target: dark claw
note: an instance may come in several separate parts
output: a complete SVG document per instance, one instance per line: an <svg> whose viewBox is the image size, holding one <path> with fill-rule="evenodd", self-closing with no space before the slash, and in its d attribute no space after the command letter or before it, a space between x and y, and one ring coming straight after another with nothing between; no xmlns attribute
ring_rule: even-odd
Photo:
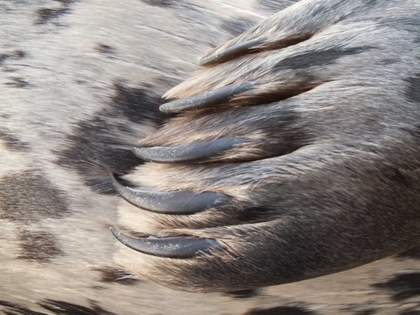
<svg viewBox="0 0 420 315"><path fill-rule="evenodd" d="M224 137L214 140L208 141L210 140L199 141L183 145L168 147L137 147L133 148L134 154L144 160L163 163L169 163L190 162L199 161L232 148L235 144L243 142L243 140Z"/></svg>
<svg viewBox="0 0 420 315"><path fill-rule="evenodd" d="M168 113L176 113L188 110L196 110L205 108L220 104L221 103L227 102L234 96L249 90L254 86L250 83L245 83L240 85L231 84L221 88L201 94L192 96L184 99L180 99L170 102L164 104L159 107L160 111Z"/></svg>
<svg viewBox="0 0 420 315"><path fill-rule="evenodd" d="M191 214L204 211L211 207L228 201L230 198L222 193L212 192L205 192L198 194L191 191L181 191L175 192L159 191L148 189L133 188L124 186L111 173L111 176L115 190L128 202L136 206L152 212L164 214L171 214L182 215Z"/></svg>
<svg viewBox="0 0 420 315"><path fill-rule="evenodd" d="M207 252L212 248L221 248L222 246L220 243L213 239L205 239L195 238L179 237L157 238L134 238L124 234L112 227L109 227L112 233L121 243L134 250L147 254L161 257L172 258L192 258L202 252Z"/></svg>
<svg viewBox="0 0 420 315"><path fill-rule="evenodd" d="M210 66L230 60L244 55L250 52L250 50L259 45L264 44L267 40L267 38L258 38L260 39L255 39L242 43L232 46L221 52L204 57L199 61L199 66Z"/></svg>

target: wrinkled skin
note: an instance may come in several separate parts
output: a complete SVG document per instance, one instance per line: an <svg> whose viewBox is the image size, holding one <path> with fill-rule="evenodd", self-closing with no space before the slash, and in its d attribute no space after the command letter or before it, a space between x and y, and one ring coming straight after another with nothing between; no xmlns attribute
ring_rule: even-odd
<svg viewBox="0 0 420 315"><path fill-rule="evenodd" d="M131 238L112 230L116 237L140 254L132 251L121 261L132 270L169 287L193 291L224 291L241 290L303 280L355 267L411 248L420 242L420 93L420 1L327 1L311 0L298 3L274 15L243 34L206 54L199 63L206 68L165 94L172 101L162 105L159 110L176 116L168 119L162 127L139 143L133 152L147 162L126 178L136 187L125 187L115 178L114 186L131 205L124 205L135 223L124 221L126 229L147 234L140 238ZM163 239L146 239L147 235L156 235Z"/></svg>

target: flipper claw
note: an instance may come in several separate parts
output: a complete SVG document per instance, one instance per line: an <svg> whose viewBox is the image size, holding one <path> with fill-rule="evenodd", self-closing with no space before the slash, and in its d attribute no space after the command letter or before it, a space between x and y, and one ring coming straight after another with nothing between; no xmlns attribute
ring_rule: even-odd
<svg viewBox="0 0 420 315"><path fill-rule="evenodd" d="M134 250L147 254L160 257L171 258L192 258L202 252L208 252L209 249L213 248L222 247L220 243L213 239L206 239L187 237L149 238L136 238L125 235L113 227L109 227L112 233L121 243Z"/></svg>
<svg viewBox="0 0 420 315"><path fill-rule="evenodd" d="M144 160L163 163L171 163L190 162L199 161L230 149L236 144L243 141L239 139L224 137L214 140L203 140L190 143L183 145L163 147L137 147L133 148L133 153L137 156Z"/></svg>
<svg viewBox="0 0 420 315"><path fill-rule="evenodd" d="M149 211L164 214L183 215L192 214L204 211L211 207L225 202L229 200L229 197L221 193L213 192L203 192L198 194L192 191L180 191L170 192L128 187L123 185L111 174L112 181L115 189L126 201L136 206Z"/></svg>
<svg viewBox="0 0 420 315"><path fill-rule="evenodd" d="M167 113L176 113L183 112L189 110L197 110L211 107L218 104L227 102L231 100L235 95L240 94L253 88L253 84L248 82L240 85L234 84L230 84L226 86L207 92L189 97L172 101L164 104L159 107L160 111Z"/></svg>

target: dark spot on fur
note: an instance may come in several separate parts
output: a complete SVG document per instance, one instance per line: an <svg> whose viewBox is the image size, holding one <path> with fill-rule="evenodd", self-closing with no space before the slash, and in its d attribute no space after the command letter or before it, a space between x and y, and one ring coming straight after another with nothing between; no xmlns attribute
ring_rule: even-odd
<svg viewBox="0 0 420 315"><path fill-rule="evenodd" d="M252 223L265 222L273 211L274 210L268 207L251 207L241 210L235 211L235 213L231 215L240 223Z"/></svg>
<svg viewBox="0 0 420 315"><path fill-rule="evenodd" d="M134 88L116 84L111 106L97 113L96 117L78 124L75 131L69 137L70 147L57 154L62 157L56 162L60 165L73 168L83 177L85 183L99 193L113 193L112 184L109 180L108 170L111 170L118 174L126 174L142 162L130 150L139 140L134 129L145 125L156 126L163 122L166 116L159 111L159 105L163 103L162 99L151 91L150 87Z"/></svg>
<svg viewBox="0 0 420 315"><path fill-rule="evenodd" d="M312 311L304 309L305 308L294 306L279 306L281 307L276 307L263 309L257 308L259 309L253 309L248 311L243 315L316 315L316 313Z"/></svg>
<svg viewBox="0 0 420 315"><path fill-rule="evenodd" d="M132 88L119 84L114 85L115 90L115 94L112 99L112 107L116 107L116 110L120 111L129 121L137 123L152 122L160 125L167 116L159 111L159 106L165 102L161 97L152 92L152 86L146 86L142 88Z"/></svg>
<svg viewBox="0 0 420 315"><path fill-rule="evenodd" d="M254 25L256 24L253 20L246 18L236 18L238 19L225 20L221 26L221 28L233 36L237 36L241 34L245 31L247 30Z"/></svg>
<svg viewBox="0 0 420 315"><path fill-rule="evenodd" d="M378 0L368 0L367 3L368 6L373 6L378 4Z"/></svg>
<svg viewBox="0 0 420 315"><path fill-rule="evenodd" d="M410 310L408 311L403 311L398 314L400 315L420 315L420 311L418 310Z"/></svg>
<svg viewBox="0 0 420 315"><path fill-rule="evenodd" d="M0 54L0 64L4 62L9 58L10 58L10 55L8 54Z"/></svg>
<svg viewBox="0 0 420 315"><path fill-rule="evenodd" d="M375 309L367 307L365 303L361 303L363 304L352 304L348 305L341 309L346 312L344 313L346 314L351 312L354 315L373 315L377 313L377 309Z"/></svg>
<svg viewBox="0 0 420 315"><path fill-rule="evenodd" d="M42 24L46 24L59 17L66 14L70 13L70 6L78 1L79 0L53 0L60 3L61 3L62 7L60 8L41 8L36 11L37 17L35 24L41 25Z"/></svg>
<svg viewBox="0 0 420 315"><path fill-rule="evenodd" d="M55 9L45 8L41 8L36 11L37 17L36 24L40 25L42 24L46 24L52 20L57 18L65 14L69 13L69 8L59 8Z"/></svg>
<svg viewBox="0 0 420 315"><path fill-rule="evenodd" d="M21 244L21 253L17 258L28 260L46 263L50 262L54 258L64 254L59 247L55 236L51 234L44 231L31 231L25 230L20 233L19 237Z"/></svg>
<svg viewBox="0 0 420 315"><path fill-rule="evenodd" d="M90 307L83 306L62 301L52 300L46 300L38 304L42 307L58 315L115 315L115 313L110 312L100 307L98 303L94 301L89 300Z"/></svg>
<svg viewBox="0 0 420 315"><path fill-rule="evenodd" d="M406 273L394 276L393 278L385 282L378 283L373 285L375 287L385 289L389 291L392 295L392 299L396 301L401 301L418 296L420 296L420 272L413 272L411 273Z"/></svg>
<svg viewBox="0 0 420 315"><path fill-rule="evenodd" d="M2 140L6 146L7 149L11 151L20 151L24 152L28 151L29 147L29 143L20 140L8 131L0 129L0 140Z"/></svg>
<svg viewBox="0 0 420 315"><path fill-rule="evenodd" d="M6 315L47 315L47 314L30 310L27 308L14 303L12 303L5 301L0 301L0 306L2 306L6 308L1 311Z"/></svg>
<svg viewBox="0 0 420 315"><path fill-rule="evenodd" d="M16 50L13 54L13 56L17 59L21 59L26 57L26 53L24 51L20 50Z"/></svg>
<svg viewBox="0 0 420 315"><path fill-rule="evenodd" d="M373 309L366 309L368 310L363 310L355 312L354 315L374 315L377 311Z"/></svg>
<svg viewBox="0 0 420 315"><path fill-rule="evenodd" d="M0 182L0 218L20 222L34 222L48 218L62 218L70 212L66 195L55 187L42 175L34 171L26 171L19 173L11 174L2 178Z"/></svg>
<svg viewBox="0 0 420 315"><path fill-rule="evenodd" d="M163 7L169 7L177 4L183 2L179 0L140 0L144 3L152 6Z"/></svg>
<svg viewBox="0 0 420 315"><path fill-rule="evenodd" d="M106 267L102 268L96 268L93 270L98 271L102 274L101 275L100 281L106 283L115 283L125 285L132 285L136 284L140 282L141 281L137 279L131 274L124 270L111 267Z"/></svg>
<svg viewBox="0 0 420 315"><path fill-rule="evenodd" d="M404 173L404 170L398 168L390 165L385 165L383 168L383 176L386 180L386 183L390 182L387 180L389 180L393 183L403 187L408 188L412 187L413 183L413 182L408 175Z"/></svg>
<svg viewBox="0 0 420 315"><path fill-rule="evenodd" d="M397 257L406 257L416 259L420 259L420 245L409 250L399 254Z"/></svg>
<svg viewBox="0 0 420 315"><path fill-rule="evenodd" d="M23 79L24 78L15 77L10 79L13 81L4 83L5 85L10 86L17 88L24 88L28 86L29 86L29 82Z"/></svg>
<svg viewBox="0 0 420 315"><path fill-rule="evenodd" d="M68 6L77 2L78 1L80 0L53 0L60 3L64 5L64 6Z"/></svg>
<svg viewBox="0 0 420 315"><path fill-rule="evenodd" d="M269 12L275 13L284 9L291 5L295 4L295 3L301 1L299 0L284 0L280 1L276 0L260 0L257 7L265 10Z"/></svg>
<svg viewBox="0 0 420 315"><path fill-rule="evenodd" d="M112 47L108 45L102 44L97 44L97 46L95 48L96 51L102 54L113 54L115 51L116 50Z"/></svg>
<svg viewBox="0 0 420 315"><path fill-rule="evenodd" d="M24 51L20 50L17 50L13 52L8 54L0 54L0 64L4 63L6 60L11 59L17 59L15 60L21 59L25 57L26 57L26 53Z"/></svg>
<svg viewBox="0 0 420 315"><path fill-rule="evenodd" d="M420 103L420 74L418 74L414 77L412 77L405 80L408 84L408 86L405 93L406 97L411 101L415 103Z"/></svg>
<svg viewBox="0 0 420 315"><path fill-rule="evenodd" d="M245 299L255 297L259 295L260 295L261 291L257 289L250 289L248 290L244 290L228 292L224 293L225 296L228 296L237 299Z"/></svg>
<svg viewBox="0 0 420 315"><path fill-rule="evenodd" d="M0 301L0 306L13 307L17 307L18 305L13 303L1 300Z"/></svg>
<svg viewBox="0 0 420 315"><path fill-rule="evenodd" d="M386 65L391 65L399 62L398 61L397 59L393 59L389 58L390 59L384 59L378 62L379 65L388 66Z"/></svg>
<svg viewBox="0 0 420 315"><path fill-rule="evenodd" d="M274 67L275 71L281 70L285 69L302 70L312 67L319 67L327 65L332 64L342 57L352 55L356 55L370 50L374 48L368 46L363 47L343 48L333 48L325 50L318 51L314 51L290 57L285 59L281 61Z"/></svg>

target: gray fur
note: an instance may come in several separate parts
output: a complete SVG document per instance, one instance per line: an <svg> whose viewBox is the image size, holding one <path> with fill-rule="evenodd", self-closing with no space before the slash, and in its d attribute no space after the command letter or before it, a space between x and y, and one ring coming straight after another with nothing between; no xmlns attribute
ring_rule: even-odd
<svg viewBox="0 0 420 315"><path fill-rule="evenodd" d="M153 235L164 230L165 234L191 236L217 240L222 247L216 245L210 254L203 254L188 260L170 260L141 253L133 264L124 260L133 270L170 287L194 291L214 291L241 290L303 280L352 268L408 249L420 243L420 177L419 96L420 46L416 41L420 34L420 1L395 2L359 1L312 1L301 2L277 14L208 54L204 63L211 66L167 92L166 97L180 99L163 108L171 112L184 112L141 142L146 147L176 146L168 152L181 154L179 160L171 155L171 165L148 163L139 167L130 179L146 189L223 193L231 198L202 212L186 215L170 215L147 213L147 207L133 216L129 205L130 218L136 218L136 224L125 222L129 229ZM221 138L238 139L237 144L198 161L190 160L187 165L182 157L186 148L193 152L194 145L214 142ZM246 49L241 54L231 47L245 47L243 43L255 43L259 50ZM211 90L218 91L220 102L215 102ZM217 108L210 112L196 112L204 107ZM300 38L301 42L292 44L290 38ZM247 84L253 88L240 91L241 87ZM239 87L236 94L230 92L234 86ZM229 98L221 97L226 88ZM399 58L402 62L384 63ZM224 50L236 53L225 55Z"/></svg>
<svg viewBox="0 0 420 315"><path fill-rule="evenodd" d="M141 111L140 104L146 104L148 109L159 106L158 96L188 77L196 68L197 57L230 38L231 30L225 26L241 19L253 24L272 13L258 1L170 1L140 1L47 1L4 1L0 3L0 172L2 188L0 195L0 313L17 315L66 314L261 314L280 311L298 314L352 314L373 309L378 315L420 310L416 295L394 300L395 293L416 288L416 282L410 283L398 273L417 275L418 259L415 249L405 256L390 258L342 273L307 281L267 288L245 300L218 294L194 294L170 290L138 276L139 254L124 248L114 240L108 229L110 225L126 226L133 231L147 231L168 224L167 216L160 222L136 209L123 205L117 213L120 201L116 196L102 195L95 192L110 193L110 186L106 181L108 168L116 169L120 175L130 172L139 161L132 158L124 150L153 132L165 117L153 117L158 111ZM300 126L302 115L292 107L289 115L283 116L281 125L292 136L284 142L295 144L293 138L297 132L298 148L311 138ZM407 60L397 55L377 61L395 67L402 67ZM269 146L260 151L257 140L254 150L257 155L272 151ZM42 24L40 13L60 12L65 14L50 15ZM413 79L407 78L407 95L417 95L409 87ZM204 217L194 222L199 228L207 223ZM249 151L237 152L238 158L249 157ZM224 217L208 217L207 222L215 222ZM152 265L162 278L169 270L158 270ZM229 182L220 182L225 187L235 187ZM365 53L360 53L360 61L369 56ZM329 91L324 94L325 98L334 97ZM398 286L394 279L406 280ZM366 38L366 46L371 45L371 38ZM397 52L404 47L394 45ZM152 224L145 230L145 221ZM114 262L114 255L123 265ZM236 296L250 296L239 292ZM381 286L371 286L379 283L387 283Z"/></svg>

